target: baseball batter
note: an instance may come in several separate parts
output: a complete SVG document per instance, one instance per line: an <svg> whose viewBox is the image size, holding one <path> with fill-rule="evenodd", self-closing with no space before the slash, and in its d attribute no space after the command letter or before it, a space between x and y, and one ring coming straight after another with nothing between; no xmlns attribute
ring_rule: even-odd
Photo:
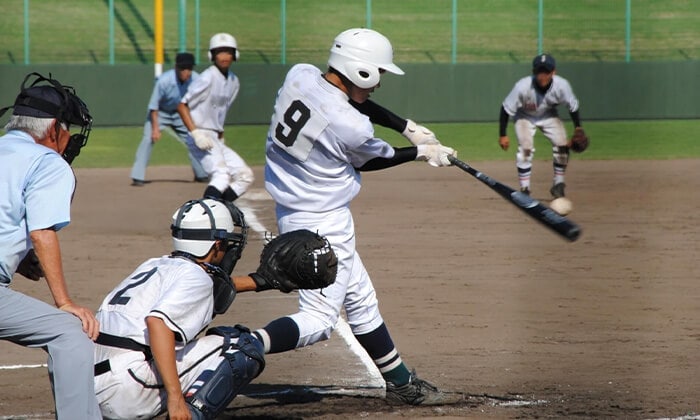
<svg viewBox="0 0 700 420"><path fill-rule="evenodd" d="M190 85L200 74L193 71L194 61L194 56L189 53L183 52L176 55L175 68L167 71L159 76L154 86L148 106L148 115L144 125L143 136L136 153L135 160L131 170L132 186L142 186L146 183L145 178L146 170L154 145L160 140L163 129L170 127L175 133L176 138L186 146L188 133L177 111L177 106ZM195 182L208 182L208 176L199 162L188 152L194 175Z"/></svg>
<svg viewBox="0 0 700 420"><path fill-rule="evenodd" d="M72 88L37 73L31 73L25 78L14 104L12 116L5 127L7 133L0 138L0 250L0 339L31 348L41 348L48 353L48 365L57 419L101 419L100 411L95 397L92 360L93 342L99 332L99 324L90 309L77 305L70 297L63 272L58 232L70 223L70 207L75 189L76 181L70 165L87 141L92 122L88 109ZM52 305L12 290L10 285L15 272L33 280L44 277L54 300ZM7 111L8 107L0 110L0 117Z"/></svg>
<svg viewBox="0 0 700 420"><path fill-rule="evenodd" d="M266 353L277 353L312 344L329 337L340 315L341 309L345 309L350 327L360 343L375 362L387 383L387 398L391 401L410 404L446 404L462 400L462 395L442 392L407 369L395 347L379 311L377 297L371 280L355 248L354 224L349 205L361 188L361 171L379 170L416 160L423 160L436 167L450 165L447 157L455 153L453 149L443 146L432 135L430 144L396 148L375 137L371 120L348 101L362 105L379 85L381 74L387 72L402 75L403 71L393 63L393 49L388 39L376 31L365 29L351 29L341 33L333 40L326 73L309 64L298 64L291 68L277 96L266 145L265 186L276 202L276 212L279 231L284 232L305 228L327 237L339 258L336 282L322 291L304 290L299 292L299 312L273 321L255 333L264 343ZM412 122L411 127L418 138L423 129Z"/></svg>
<svg viewBox="0 0 700 420"><path fill-rule="evenodd" d="M579 103L568 81L556 74L556 61L550 54L542 54L535 57L532 64L532 74L517 81L513 88L502 103L499 126L499 145L504 151L509 148L509 139L506 130L509 117L513 117L516 137L518 141L518 149L516 155L516 164L521 191L529 195L533 157L535 152L534 143L535 132L539 129L552 144L554 178L550 193L554 198L565 197L565 172L569 159L569 143L564 125L558 115L557 108L561 104L567 107L575 128L581 129L579 113Z"/></svg>
<svg viewBox="0 0 700 420"><path fill-rule="evenodd" d="M233 62L238 60L239 52L235 38L227 33L217 33L210 39L209 56L213 64L201 73L200 77L191 84L178 106L178 112L190 133L187 141L190 152L200 163L211 179L204 193L205 197L223 198L232 202L246 192L254 180L253 171L236 152L225 144L224 133L225 116L240 90L239 78L229 69Z"/></svg>
<svg viewBox="0 0 700 420"><path fill-rule="evenodd" d="M103 415L111 419L147 419L166 412L171 419L212 419L227 407L241 389L263 370L264 362L262 344L243 327L213 327L204 337L194 338L211 323L214 315L226 312L237 291L256 291L256 284L250 276L234 277L232 284L228 274L220 266L226 266L232 270L246 243L246 227L243 215L233 204L211 199L188 201L175 212L172 220L173 254L145 261L106 296L97 314L102 327L95 350L95 389Z"/></svg>

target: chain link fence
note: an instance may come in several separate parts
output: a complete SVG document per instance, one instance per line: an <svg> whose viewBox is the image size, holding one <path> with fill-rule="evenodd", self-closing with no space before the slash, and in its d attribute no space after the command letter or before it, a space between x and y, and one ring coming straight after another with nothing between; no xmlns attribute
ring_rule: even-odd
<svg viewBox="0 0 700 420"><path fill-rule="evenodd" d="M553 54L559 61L579 62L700 60L700 0L328 0L164 0L165 61L170 64L179 49L195 52L199 63L205 63L209 36L217 32L229 32L237 38L244 63L290 63L301 62L324 63L331 40L338 33L350 27L370 27L387 35L395 46L395 60L400 63L452 63L527 62L541 50ZM3 12L0 16L0 64L94 63L112 64L153 63L154 0L2 0Z"/></svg>

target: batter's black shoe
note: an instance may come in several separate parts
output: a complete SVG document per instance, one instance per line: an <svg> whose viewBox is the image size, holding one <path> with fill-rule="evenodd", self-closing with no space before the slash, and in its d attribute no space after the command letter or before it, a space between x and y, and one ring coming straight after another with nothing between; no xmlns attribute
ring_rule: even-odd
<svg viewBox="0 0 700 420"><path fill-rule="evenodd" d="M527 187L521 187L520 190L520 192L529 196L530 194L530 189Z"/></svg>
<svg viewBox="0 0 700 420"><path fill-rule="evenodd" d="M464 402L465 398L464 394L457 392L447 392L441 391L436 387L428 382L417 377L416 372L412 370L408 384L398 386L390 382L386 382L386 400L391 403L397 404L420 405L426 406L435 405L445 405L456 404Z"/></svg>
<svg viewBox="0 0 700 420"><path fill-rule="evenodd" d="M560 183L554 184L550 190L551 195L555 198L565 197L565 183L561 182L563 183Z"/></svg>
<svg viewBox="0 0 700 420"><path fill-rule="evenodd" d="M208 183L210 179L208 178L210 177L196 177L195 175L194 182L197 183Z"/></svg>

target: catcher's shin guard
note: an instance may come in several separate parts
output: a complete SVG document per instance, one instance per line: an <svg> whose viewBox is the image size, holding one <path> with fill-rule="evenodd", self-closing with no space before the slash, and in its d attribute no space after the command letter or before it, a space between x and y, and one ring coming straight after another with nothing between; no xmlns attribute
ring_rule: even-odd
<svg viewBox="0 0 700 420"><path fill-rule="evenodd" d="M245 385L249 383L262 372L264 365L263 357L264 351L261 343L249 333L241 333L237 343L232 343L228 347L229 337L225 337L224 342L223 361L213 370L204 370L191 387L184 394L194 420L212 420L225 409Z"/></svg>

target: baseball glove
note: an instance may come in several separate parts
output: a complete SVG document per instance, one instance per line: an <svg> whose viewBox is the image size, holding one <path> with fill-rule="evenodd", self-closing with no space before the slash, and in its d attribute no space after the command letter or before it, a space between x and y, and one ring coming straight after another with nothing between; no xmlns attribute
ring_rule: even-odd
<svg viewBox="0 0 700 420"><path fill-rule="evenodd" d="M580 153L586 150L589 144L589 140L582 127L576 127L573 135L570 141L570 145L569 146L571 150L577 153Z"/></svg>
<svg viewBox="0 0 700 420"><path fill-rule="evenodd" d="M260 264L256 272L250 274L257 286L256 292L271 289L277 289L285 293L298 289L320 289L332 284L335 280L337 272L337 258L327 239L308 230L303 229L285 233L276 237L264 246L260 260Z"/></svg>

